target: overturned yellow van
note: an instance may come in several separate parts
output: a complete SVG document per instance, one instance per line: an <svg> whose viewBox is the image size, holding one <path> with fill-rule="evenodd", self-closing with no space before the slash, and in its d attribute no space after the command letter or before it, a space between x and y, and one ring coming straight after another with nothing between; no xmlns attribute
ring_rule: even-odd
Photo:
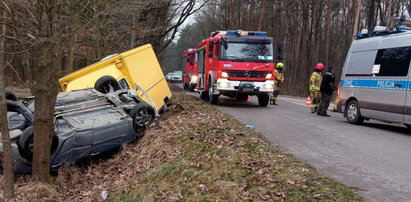
<svg viewBox="0 0 411 202"><path fill-rule="evenodd" d="M146 102L152 106L158 112L169 104L172 95L156 56L150 43L122 53L108 56L96 63L69 74L59 79L60 85L63 91L68 91L89 88L95 88L101 92L106 93L121 89L130 89L135 90L136 94Z"/></svg>

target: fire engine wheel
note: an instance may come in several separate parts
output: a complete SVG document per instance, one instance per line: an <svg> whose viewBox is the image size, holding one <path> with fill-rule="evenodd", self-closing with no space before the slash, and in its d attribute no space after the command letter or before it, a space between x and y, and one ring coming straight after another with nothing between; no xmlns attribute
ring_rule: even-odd
<svg viewBox="0 0 411 202"><path fill-rule="evenodd" d="M215 95L214 92L214 86L215 85L211 84L209 90L209 95L210 103L214 105L216 105L218 102L219 95Z"/></svg>
<svg viewBox="0 0 411 202"><path fill-rule="evenodd" d="M246 94L238 94L236 98L236 100L241 101L247 101L248 99L248 95Z"/></svg>
<svg viewBox="0 0 411 202"><path fill-rule="evenodd" d="M184 90L188 90L188 84L184 83L183 82L183 86Z"/></svg>
<svg viewBox="0 0 411 202"><path fill-rule="evenodd" d="M259 106L264 107L266 107L268 105L269 101L269 95L265 94L260 94L262 95L258 95L258 100Z"/></svg>
<svg viewBox="0 0 411 202"><path fill-rule="evenodd" d="M360 108L357 101L355 100L351 100L353 101L350 101L346 108L346 111L345 111L347 119L348 122L354 124L360 124L364 122L364 118L362 117L360 112Z"/></svg>

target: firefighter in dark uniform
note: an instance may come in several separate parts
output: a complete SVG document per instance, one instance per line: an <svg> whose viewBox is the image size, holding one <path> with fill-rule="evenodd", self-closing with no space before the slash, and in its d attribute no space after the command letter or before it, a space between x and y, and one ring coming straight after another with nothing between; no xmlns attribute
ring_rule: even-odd
<svg viewBox="0 0 411 202"><path fill-rule="evenodd" d="M274 71L275 80L274 81L274 89L273 94L274 95L270 96L270 104L276 105L277 98L280 92L280 87L284 80L284 76L282 72L284 67L284 64L280 62L278 64L277 62L276 68Z"/></svg>
<svg viewBox="0 0 411 202"><path fill-rule="evenodd" d="M311 103L310 107L311 113L315 113L317 109L318 105L320 101L320 87L322 80L321 72L325 67L322 63L318 63L315 68L310 78L310 97Z"/></svg>
<svg viewBox="0 0 411 202"><path fill-rule="evenodd" d="M322 80L320 88L321 97L319 106L317 110L317 114L321 116L331 116L327 114L327 112L331 99L332 95L335 90L335 77L333 73L332 72L332 67L328 67L327 72L322 76Z"/></svg>

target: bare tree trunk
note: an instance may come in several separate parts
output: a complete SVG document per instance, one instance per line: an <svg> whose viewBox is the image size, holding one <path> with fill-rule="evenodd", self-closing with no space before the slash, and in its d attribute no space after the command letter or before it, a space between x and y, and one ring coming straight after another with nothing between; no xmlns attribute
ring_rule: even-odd
<svg viewBox="0 0 411 202"><path fill-rule="evenodd" d="M5 82L4 75L5 71L4 54L4 45L5 43L4 36L6 33L6 26L4 23L1 27L0 40L0 128L1 136L3 151L3 161L2 165L0 165L3 169L3 179L4 195L5 199L10 199L14 198L14 177L12 161L12 152L9 134L7 115L7 106L5 94ZM5 13L3 13L3 17L5 17Z"/></svg>
<svg viewBox="0 0 411 202"><path fill-rule="evenodd" d="M263 0L261 4L261 9L259 19L258 29L256 30L260 31L262 30L262 26L265 15L266 5L267 7L266 2L266 0Z"/></svg>
<svg viewBox="0 0 411 202"><path fill-rule="evenodd" d="M375 9L375 0L369 0L369 9L367 21L368 31L369 31L368 35L371 36L374 29L375 23L374 25Z"/></svg>
<svg viewBox="0 0 411 202"><path fill-rule="evenodd" d="M357 0L357 4L356 9L355 19L353 33L353 39L355 38L358 31L360 16L360 14L362 6L362 0Z"/></svg>
<svg viewBox="0 0 411 202"><path fill-rule="evenodd" d="M327 66L330 65L330 59L329 59L331 51L330 50L331 29L331 25L332 5L332 0L327 0L327 9L326 24L325 49L324 54L325 52L325 62Z"/></svg>
<svg viewBox="0 0 411 202"><path fill-rule="evenodd" d="M387 28L390 30L394 29L393 28L393 11L392 13L393 9L393 0L388 0L387 5L388 3L388 11L387 18L388 16L387 23Z"/></svg>
<svg viewBox="0 0 411 202"><path fill-rule="evenodd" d="M59 29L58 24L61 23L58 19L60 13L58 9L60 5L53 0L46 1L40 1L38 6L39 10L38 17L39 21L38 30L38 44L34 47L33 54L33 76L36 82L33 90L35 97L35 109L34 132L33 172L35 180L41 182L50 183L50 152L52 136L54 135L54 110L57 91L57 75L56 71L60 68L59 65L61 61L61 44L59 41L61 37L56 34Z"/></svg>

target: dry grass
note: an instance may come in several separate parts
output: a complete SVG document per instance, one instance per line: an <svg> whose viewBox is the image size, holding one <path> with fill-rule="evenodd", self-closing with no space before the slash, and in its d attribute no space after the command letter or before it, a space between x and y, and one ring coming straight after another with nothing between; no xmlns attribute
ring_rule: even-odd
<svg viewBox="0 0 411 202"><path fill-rule="evenodd" d="M162 116L160 121L135 145L126 145L121 152L117 154L110 159L94 163L83 168L79 167L70 167L62 169L58 177L54 178L51 186L36 185L28 178L18 179L17 184L17 201L99 201L101 192L107 190L110 201L153 201L157 200L176 201L228 201L251 200L306 201L324 200L329 201L361 201L359 197L348 188L326 177L319 174L309 166L284 153L233 118L218 111L209 105L189 95L175 94L173 101L174 105Z"/></svg>

